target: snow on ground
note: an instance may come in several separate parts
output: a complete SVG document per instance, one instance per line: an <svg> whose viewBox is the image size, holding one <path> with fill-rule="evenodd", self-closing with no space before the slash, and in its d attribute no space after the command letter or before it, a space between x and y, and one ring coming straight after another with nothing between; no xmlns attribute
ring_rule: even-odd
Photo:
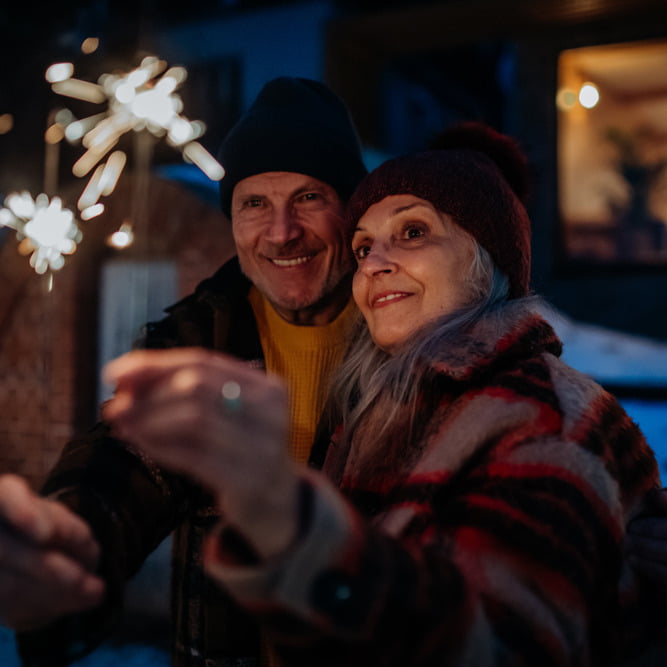
<svg viewBox="0 0 667 667"><path fill-rule="evenodd" d="M552 325L563 342L564 350L562 360L581 371L590 375L602 383L640 387L662 387L667 391L667 343L598 326L574 321L548 304L544 304L541 310L542 314Z"/></svg>
<svg viewBox="0 0 667 667"><path fill-rule="evenodd" d="M71 665L71 667L117 667L121 665L125 667L170 667L170 657L167 652L149 645L141 644L115 645L105 644L85 658ZM17 657L13 635L9 630L0 626L0 666L5 667L21 667L21 663Z"/></svg>

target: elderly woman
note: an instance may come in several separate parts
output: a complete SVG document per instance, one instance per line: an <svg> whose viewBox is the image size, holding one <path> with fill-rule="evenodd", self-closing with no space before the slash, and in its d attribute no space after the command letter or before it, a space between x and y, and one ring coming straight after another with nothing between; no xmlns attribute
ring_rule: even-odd
<svg viewBox="0 0 667 667"><path fill-rule="evenodd" d="M609 665L616 659L624 526L639 511L642 497L659 482L655 461L640 432L610 394L559 360L561 345L549 324L535 312L535 298L529 296L530 248L529 219L520 198L524 161L513 142L487 128L475 126L447 134L445 148L389 161L366 177L351 200L352 248L358 264L352 291L364 321L334 389L326 423L338 425L315 447L323 472L298 468L285 453L287 421L283 384L229 358L194 350L133 353L114 362L107 371L118 390L105 415L123 435L141 445L150 456L205 483L216 496L226 520L208 540L207 570L251 613L260 618L273 651L283 665ZM222 385L222 407L213 408Z"/></svg>

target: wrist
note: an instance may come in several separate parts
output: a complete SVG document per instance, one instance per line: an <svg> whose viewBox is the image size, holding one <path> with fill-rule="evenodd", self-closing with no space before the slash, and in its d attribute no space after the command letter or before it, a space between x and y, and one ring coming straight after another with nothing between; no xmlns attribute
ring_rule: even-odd
<svg viewBox="0 0 667 667"><path fill-rule="evenodd" d="M281 511L265 511L251 519L249 515L244 522L237 517L232 521L226 516L210 539L209 547L212 551L211 556L217 560L229 564L251 566L272 558L276 558L297 544L309 529L312 519L313 490L311 485L304 479L297 479L294 488L295 496L287 516Z"/></svg>

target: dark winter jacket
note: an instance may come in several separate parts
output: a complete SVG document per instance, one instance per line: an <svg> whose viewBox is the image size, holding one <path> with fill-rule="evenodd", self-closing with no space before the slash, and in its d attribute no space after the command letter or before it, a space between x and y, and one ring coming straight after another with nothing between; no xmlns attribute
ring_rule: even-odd
<svg viewBox="0 0 667 667"><path fill-rule="evenodd" d="M87 519L102 547L103 559L99 571L108 583L108 599L104 607L93 612L68 617L43 630L18 635L19 650L25 665L32 667L65 665L89 651L109 634L122 608L123 583L138 570L148 555L174 530L173 557L172 610L174 645L174 665L181 667L231 667L255 663L225 659L256 655L258 640L255 624L203 573L201 566L201 547L203 536L218 519L207 495L188 481L164 471L126 444L111 437L106 423L99 423L93 430L68 443L45 485L44 492L60 500ZM237 262L234 258L196 288L195 292L168 309L168 315L164 320L147 325L144 345L151 348L195 346L224 350L263 368L262 352L251 307L247 299L250 283L241 273Z"/></svg>

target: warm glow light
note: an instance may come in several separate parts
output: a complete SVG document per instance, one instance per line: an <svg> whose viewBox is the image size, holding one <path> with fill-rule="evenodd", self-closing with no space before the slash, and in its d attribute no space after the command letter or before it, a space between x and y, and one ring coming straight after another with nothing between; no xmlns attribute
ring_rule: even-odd
<svg viewBox="0 0 667 667"><path fill-rule="evenodd" d="M182 118L177 118L171 125L168 135L169 140L176 145L181 145L189 141L195 137L195 131L194 124Z"/></svg>
<svg viewBox="0 0 667 667"><path fill-rule="evenodd" d="M114 89L114 95L117 101L124 105L130 103L134 98L136 94L136 87L129 80L121 83Z"/></svg>
<svg viewBox="0 0 667 667"><path fill-rule="evenodd" d="M62 126L66 126L76 120L73 113L68 109L62 108L57 110L54 117L54 121Z"/></svg>
<svg viewBox="0 0 667 667"><path fill-rule="evenodd" d="M590 109L596 106L600 99L599 91L595 85L591 83L584 83L579 92L579 103L585 108Z"/></svg>
<svg viewBox="0 0 667 667"><path fill-rule="evenodd" d="M127 160L127 156L124 152L119 150L111 154L108 159L100 179L101 194L105 196L109 195L114 190L119 178Z"/></svg>
<svg viewBox="0 0 667 667"><path fill-rule="evenodd" d="M99 38L89 37L84 40L81 45L81 49L82 53L86 54L90 54L96 51L99 47Z"/></svg>
<svg viewBox="0 0 667 667"><path fill-rule="evenodd" d="M83 209L80 214L81 219L85 221L92 219L94 217L98 216L104 212L105 208L102 203L97 203L93 205Z"/></svg>
<svg viewBox="0 0 667 667"><path fill-rule="evenodd" d="M84 125L82 121L75 121L67 125L65 129L65 135L70 142L74 142L82 138L85 134Z"/></svg>
<svg viewBox="0 0 667 667"><path fill-rule="evenodd" d="M107 238L107 244L118 249L122 249L127 247L133 243L134 239L134 234L131 227L128 223L123 223L119 229Z"/></svg>
<svg viewBox="0 0 667 667"><path fill-rule="evenodd" d="M93 175L90 179L82 193L77 203L79 210L82 211L94 205L97 201L101 192L100 182L105 166L99 164Z"/></svg>
<svg viewBox="0 0 667 667"><path fill-rule="evenodd" d="M170 98L170 93L159 88L155 87L154 89L141 92L135 96L130 105L131 112L138 118L147 120L158 128L158 134L163 134L165 129L170 127L176 115L174 101Z"/></svg>
<svg viewBox="0 0 667 667"><path fill-rule="evenodd" d="M0 135L6 134L12 130L14 122L13 116L8 113L0 114Z"/></svg>
<svg viewBox="0 0 667 667"><path fill-rule="evenodd" d="M56 144L60 142L65 136L64 128L56 122L46 130L45 135L45 142L49 144Z"/></svg>
<svg viewBox="0 0 667 667"><path fill-rule="evenodd" d="M558 108L563 111L568 111L576 105L577 101L577 96L576 92L570 89L562 89L558 91L556 99L556 103Z"/></svg>
<svg viewBox="0 0 667 667"><path fill-rule="evenodd" d="M52 84L52 90L57 93L62 95L95 103L103 103L106 99L103 89L98 85L88 82L76 79L66 79L68 80L58 81Z"/></svg>
<svg viewBox="0 0 667 667"><path fill-rule="evenodd" d="M74 67L72 63L55 63L48 67L45 74L46 80L50 83L62 82L70 78L74 71Z"/></svg>
<svg viewBox="0 0 667 667"><path fill-rule="evenodd" d="M197 142L191 142L184 147L183 151L184 155L200 168L211 180L217 181L222 179L225 173L224 169L202 145Z"/></svg>

